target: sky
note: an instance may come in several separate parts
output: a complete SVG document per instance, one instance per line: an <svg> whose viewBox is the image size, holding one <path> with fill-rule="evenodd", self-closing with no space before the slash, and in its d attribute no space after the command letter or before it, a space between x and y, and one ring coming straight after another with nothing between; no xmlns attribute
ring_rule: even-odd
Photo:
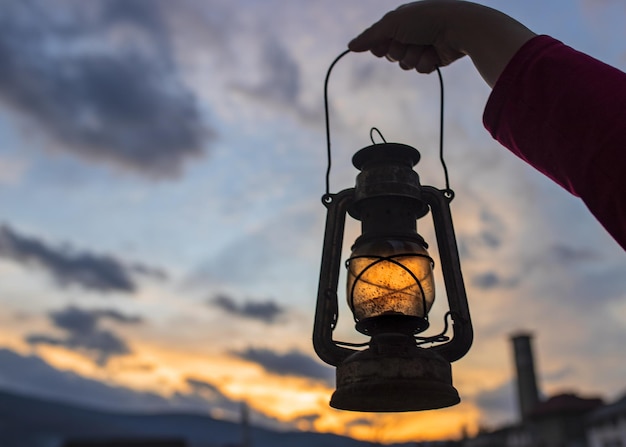
<svg viewBox="0 0 626 447"><path fill-rule="evenodd" d="M546 396L568 391L612 401L626 392L623 346L626 341L626 256L579 201L495 143L482 126L482 111L490 91L467 59L442 69L446 92L445 151L455 198L451 205L476 339L468 355L453 364L453 378L463 403L445 410L388 415L334 411L327 404L334 387L334 370L315 357L311 340L325 213L321 203L326 165L322 87L327 68L352 37L401 3L370 0L178 0L3 0L0 4L0 313L0 388L102 408L147 411L199 411L219 418L236 419L243 401L250 407L253 422L267 427L331 432L379 442L411 441L447 438L517 420L510 336L518 331L532 332L541 391ZM416 146L423 155L417 169L424 185L445 186L437 152L439 96L437 76L409 73L367 54L349 54L334 68L329 90L333 147L332 192L352 187L357 173L349 158L369 143L369 129L375 125L388 140ZM626 4L618 0L480 2L503 10L538 33L547 34L626 71ZM347 307L341 303L336 339L359 340ZM439 272L436 301L431 316L435 333L441 328L446 299ZM346 228L346 250L358 234L358 224L351 221ZM432 227L419 223L427 240L433 240Z"/></svg>

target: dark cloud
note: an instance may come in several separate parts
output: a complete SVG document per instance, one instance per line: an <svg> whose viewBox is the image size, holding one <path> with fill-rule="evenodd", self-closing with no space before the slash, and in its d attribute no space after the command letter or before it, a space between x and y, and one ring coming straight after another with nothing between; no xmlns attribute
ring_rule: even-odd
<svg viewBox="0 0 626 447"><path fill-rule="evenodd" d="M481 409L485 420L491 423L496 420L501 422L505 420L508 421L514 420L517 414L515 396L514 383L511 380L498 387L484 391L475 396L474 401L477 406Z"/></svg>
<svg viewBox="0 0 626 447"><path fill-rule="evenodd" d="M314 422L320 419L321 415L316 413L312 413L314 414L308 414L299 416L294 420L296 421L300 421L305 422L312 425Z"/></svg>
<svg viewBox="0 0 626 447"><path fill-rule="evenodd" d="M32 345L48 345L61 346L71 350L83 352L92 357L97 364L104 367L112 357L126 355L131 352L125 341L110 331L100 329L91 333L86 337L79 337L72 335L63 338L59 338L43 334L34 334L27 336L26 341Z"/></svg>
<svg viewBox="0 0 626 447"><path fill-rule="evenodd" d="M553 383L563 383L567 379L571 377L577 373L576 368L568 365L553 371L542 373L541 376L542 381Z"/></svg>
<svg viewBox="0 0 626 447"><path fill-rule="evenodd" d="M373 421L371 419L363 418L359 418L352 420L347 423L346 426L350 427L363 426L367 427L371 427L375 425Z"/></svg>
<svg viewBox="0 0 626 447"><path fill-rule="evenodd" d="M160 2L148 2L144 0L108 0L103 5L101 17L102 22L108 25L122 24L127 23L134 27L137 27L149 33L152 38L161 39L167 32L166 27L160 15Z"/></svg>
<svg viewBox="0 0 626 447"><path fill-rule="evenodd" d="M281 108L287 108L293 116L299 118L302 123L319 125L319 118L320 110L312 106L307 106L301 101L302 77L299 64L287 48L274 38L267 36L262 36L260 40L261 44L257 75L262 78L255 83L236 82L231 85L234 91L261 102L266 106L271 106Z"/></svg>
<svg viewBox="0 0 626 447"><path fill-rule="evenodd" d="M493 271L486 272L474 275L471 280L473 285L482 289L488 290L492 289L501 288L510 288L516 286L519 282L519 280L515 278L504 278L499 274Z"/></svg>
<svg viewBox="0 0 626 447"><path fill-rule="evenodd" d="M485 208L480 212L480 217L482 228L479 237L482 243L489 248L495 249L499 247L502 243L503 236L505 231L505 226L498 216L490 210Z"/></svg>
<svg viewBox="0 0 626 447"><path fill-rule="evenodd" d="M35 124L57 143L56 147L87 159L123 167L153 177L173 176L179 172L185 159L201 154L204 141L212 135L204 126L194 97L180 80L172 57L167 28L162 18L162 2L129 1L55 3L53 7L41 0L9 0L0 4L0 100Z"/></svg>
<svg viewBox="0 0 626 447"><path fill-rule="evenodd" d="M190 387L194 389L198 389L204 391L208 391L212 393L220 393L217 386L204 380L192 378L193 377L188 377L185 381Z"/></svg>
<svg viewBox="0 0 626 447"><path fill-rule="evenodd" d="M230 399L221 392L217 386L205 380L198 379L191 377L187 377L185 381L187 385L191 388L191 393L186 395L188 400L189 396L194 396L199 399L201 405L206 406L207 402L217 405L223 410L227 410L232 413L236 413L239 411L241 403Z"/></svg>
<svg viewBox="0 0 626 447"><path fill-rule="evenodd" d="M261 81L255 85L250 86L244 85L237 85L235 88L239 91L264 100L286 105L295 105L298 99L301 87L299 67L296 62L288 52L278 41L271 39L267 39L264 43L262 50L261 64L259 71L263 77Z"/></svg>
<svg viewBox="0 0 626 447"><path fill-rule="evenodd" d="M247 411L252 425L257 426L264 426L270 428L281 430L285 430L285 423L279 421L246 404L245 401L231 399L222 393L218 386L205 380L191 377L187 377L185 381L187 385L191 388L190 392L184 393L177 393L170 399L173 405L180 407L205 413L216 409L220 411L220 418L240 421L242 416L242 411Z"/></svg>
<svg viewBox="0 0 626 447"><path fill-rule="evenodd" d="M501 281L498 275L493 272L485 272L487 273L477 275L472 278L472 284L480 288L487 289L491 289L496 287L500 285Z"/></svg>
<svg viewBox="0 0 626 447"><path fill-rule="evenodd" d="M258 86L258 92L282 102L289 103L296 103L301 87L299 67L296 62L282 45L276 41L268 41L263 52L263 65L267 75L263 83Z"/></svg>
<svg viewBox="0 0 626 447"><path fill-rule="evenodd" d="M526 259L526 276L532 277L536 290L536 296L544 296L556 304L562 297L566 298L562 303L569 308L576 308L585 314L590 312L589 303L592 296L594 305L592 312L599 308L601 304L617 301L623 299L626 288L626 278L623 274L623 267L609 257L584 246L575 246L562 244L548 247L540 255Z"/></svg>
<svg viewBox="0 0 626 447"><path fill-rule="evenodd" d="M479 226L474 230L459 237L459 250L463 257L467 258L482 257L486 256L486 252L493 252L499 250L505 242L507 237L507 229L506 225L496 213L487 206L480 204L476 204L479 209Z"/></svg>
<svg viewBox="0 0 626 447"><path fill-rule="evenodd" d="M67 333L64 337L57 337L46 334L32 334L26 337L26 341L33 346L43 344L60 346L83 353L94 359L100 365L105 365L112 357L126 355L132 352L125 341L108 329L99 328L100 321L105 319L125 324L138 324L142 322L141 318L134 316L127 316L115 310L108 309L100 310L85 310L71 306L63 310L51 312L49 316L54 326Z"/></svg>
<svg viewBox="0 0 626 447"><path fill-rule="evenodd" d="M258 348L249 348L240 352L233 352L232 354L238 357L260 365L268 372L279 375L290 376L295 376L330 382L334 379L334 369L318 362L306 354L293 350L284 354L281 354L268 349Z"/></svg>
<svg viewBox="0 0 626 447"><path fill-rule="evenodd" d="M556 244L551 247L551 254L556 262L564 263L593 262L600 259L600 255L596 252L588 248L569 246L571 245L564 245Z"/></svg>
<svg viewBox="0 0 626 447"><path fill-rule="evenodd" d="M230 297L223 295L219 295L210 301L211 304L231 314L246 318L258 320L270 324L275 322L285 313L285 309L274 302L269 300L265 301L247 301L243 304L239 304Z"/></svg>
<svg viewBox="0 0 626 447"><path fill-rule="evenodd" d="M300 430L311 431L315 431L315 424L321 417L321 415L316 413L300 415L290 421L295 424Z"/></svg>
<svg viewBox="0 0 626 447"><path fill-rule="evenodd" d="M167 272L162 269L148 266L141 264L135 264L131 266L132 270L137 273L146 276L156 279L161 280L165 280L169 278Z"/></svg>
<svg viewBox="0 0 626 447"><path fill-rule="evenodd" d="M136 285L130 276L126 267L118 260L112 257L104 255L97 255L86 252L78 253L66 248L51 248L43 242L35 238L26 237L18 234L6 225L0 225L0 257L8 258L26 264L33 264L46 270L63 286L76 284L86 288L103 292L135 292Z"/></svg>

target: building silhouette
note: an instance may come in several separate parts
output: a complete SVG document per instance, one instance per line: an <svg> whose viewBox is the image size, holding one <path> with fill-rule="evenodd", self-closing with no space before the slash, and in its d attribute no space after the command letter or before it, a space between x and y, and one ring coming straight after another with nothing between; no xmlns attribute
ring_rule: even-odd
<svg viewBox="0 0 626 447"><path fill-rule="evenodd" d="M607 405L596 410L589 415L586 422L588 447L626 447L626 395L611 405Z"/></svg>
<svg viewBox="0 0 626 447"><path fill-rule="evenodd" d="M519 419L518 423L502 427L489 432L483 432L472 438L467 439L461 444L465 447L626 447L626 397L621 405L605 406L599 397L582 397L572 393L561 394L542 399L535 369L535 361L532 348L532 335L524 332L516 334L511 337L516 373L516 382Z"/></svg>

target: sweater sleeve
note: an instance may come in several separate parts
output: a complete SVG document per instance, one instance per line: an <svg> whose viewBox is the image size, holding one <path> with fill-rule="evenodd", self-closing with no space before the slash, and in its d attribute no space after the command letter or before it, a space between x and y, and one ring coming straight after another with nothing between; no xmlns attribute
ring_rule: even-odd
<svg viewBox="0 0 626 447"><path fill-rule="evenodd" d="M581 198L593 214L622 247L626 250L626 74L614 68L575 50L548 36L537 36L526 43L511 60L499 78L489 98L483 117L484 125L494 138L518 156L552 179L573 194Z"/></svg>

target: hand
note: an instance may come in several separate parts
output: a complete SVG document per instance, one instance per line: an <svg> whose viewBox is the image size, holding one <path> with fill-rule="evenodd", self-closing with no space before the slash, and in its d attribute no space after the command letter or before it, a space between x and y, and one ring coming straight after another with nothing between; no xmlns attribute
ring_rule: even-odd
<svg viewBox="0 0 626 447"><path fill-rule="evenodd" d="M397 61L402 68L407 70L414 69L421 73L431 73L436 67L447 65L468 54L489 86L493 86L507 63L525 42L536 35L520 23L499 11L474 3L458 0L426 0L406 4L389 13L349 43L350 50L357 52L370 51L378 57L384 56L391 61Z"/></svg>
<svg viewBox="0 0 626 447"><path fill-rule="evenodd" d="M388 13L381 19L349 43L350 50L357 52L371 51L375 55L379 57L385 56L388 60L399 63L400 67L406 70L415 69L421 73L431 73L436 67L447 65L460 58L465 56L449 38L449 28L460 2L456 0L427 0L404 5L395 10Z"/></svg>

